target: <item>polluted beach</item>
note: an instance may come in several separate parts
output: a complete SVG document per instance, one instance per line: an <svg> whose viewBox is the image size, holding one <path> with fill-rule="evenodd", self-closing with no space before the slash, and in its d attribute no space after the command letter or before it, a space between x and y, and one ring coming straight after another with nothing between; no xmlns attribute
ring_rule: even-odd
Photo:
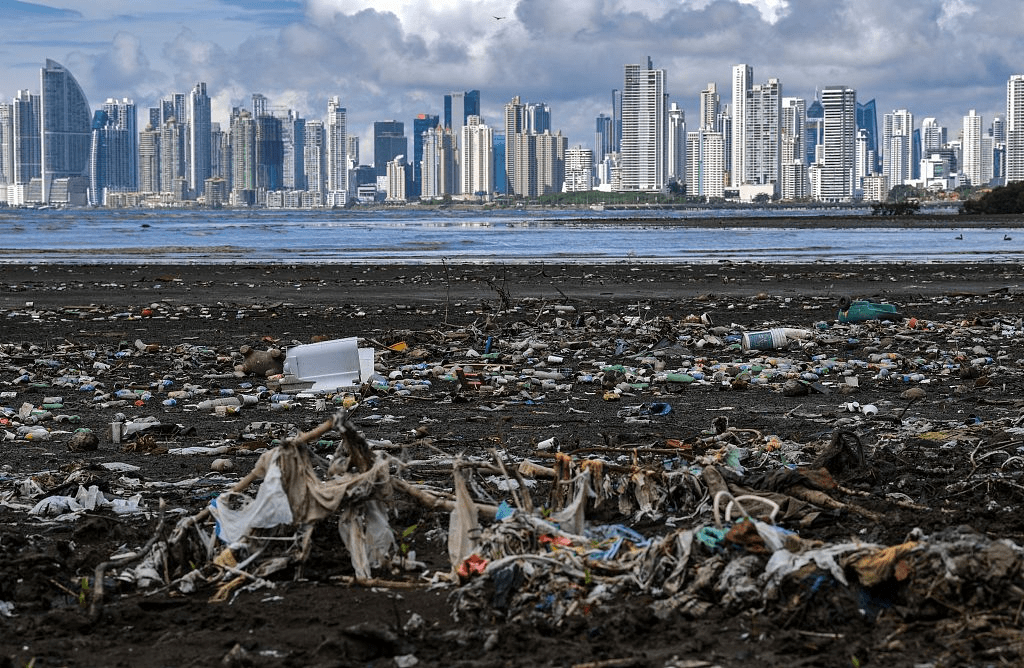
<svg viewBox="0 0 1024 668"><path fill-rule="evenodd" d="M7 665L444 665L703 666L786 665L984 666L1021 662L1024 467L1024 334L1020 265L998 264L461 265L411 266L4 266L3 273L0 402L0 651Z"/></svg>

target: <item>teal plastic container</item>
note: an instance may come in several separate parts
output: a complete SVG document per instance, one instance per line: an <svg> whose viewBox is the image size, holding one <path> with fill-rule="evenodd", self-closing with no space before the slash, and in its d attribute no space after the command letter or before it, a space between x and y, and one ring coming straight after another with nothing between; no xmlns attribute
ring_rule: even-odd
<svg viewBox="0 0 1024 668"><path fill-rule="evenodd" d="M837 319L841 323L848 323L865 321L870 320L894 320L900 317L895 306L890 304L869 302L870 301L852 301L847 309L838 311Z"/></svg>

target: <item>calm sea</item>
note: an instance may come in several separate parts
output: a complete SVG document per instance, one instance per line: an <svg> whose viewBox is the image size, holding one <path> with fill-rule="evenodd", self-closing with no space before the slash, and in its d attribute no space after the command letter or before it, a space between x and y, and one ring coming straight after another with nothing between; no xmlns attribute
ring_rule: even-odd
<svg viewBox="0 0 1024 668"><path fill-rule="evenodd" d="M1024 251L1024 222L1017 228L955 227L910 229L849 226L850 211L773 210L769 215L819 217L815 227L766 228L754 225L710 229L692 225L699 218L750 216L749 210L683 211L536 211L508 210L489 212L382 210L360 211L54 210L0 210L0 263L197 263L415 263L468 262L493 263L570 262L584 263L647 262L783 261L800 263L850 261L915 262L956 261L989 262L1019 261ZM611 225L601 220L624 218L628 220ZM669 217L671 224L658 223Z"/></svg>

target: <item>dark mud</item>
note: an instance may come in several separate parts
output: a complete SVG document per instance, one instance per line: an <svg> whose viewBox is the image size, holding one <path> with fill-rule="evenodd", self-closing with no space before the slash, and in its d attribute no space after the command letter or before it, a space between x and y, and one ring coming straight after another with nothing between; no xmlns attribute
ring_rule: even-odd
<svg viewBox="0 0 1024 668"><path fill-rule="evenodd" d="M159 500L192 515L251 468L259 444L241 443L249 423L267 421L309 430L326 418L308 400L289 412L274 411L268 401L230 416L151 403L103 408L88 396L54 386L55 367L86 369L88 359L108 361L107 386L140 387L163 378L231 389L250 379L227 379L240 346L294 345L322 337L358 336L378 351L402 341L423 356L387 352L379 358L384 372L414 362L456 365L467 348L512 351L514 343L534 335L565 343L576 373L601 373L601 364L639 365L665 342L676 343L702 313L728 333L721 345L695 351L689 339L677 355L740 364L753 356L729 345L727 336L772 325L813 329L824 322L834 334L812 349L785 352L810 367L817 355L841 361L891 352L907 362L896 373L908 375L951 352L964 372L931 372L922 399L903 398L912 383L863 375L856 392L787 396L780 381L745 384L735 373L716 383L676 386L656 382L606 402L602 385L575 382L568 391L529 391L536 401L512 402L495 414L495 397L438 378L429 392L407 396L380 391L371 410L361 406L353 421L369 438L390 440L412 460L501 449L513 461L540 455L536 444L555 435L563 452L594 452L643 467L660 467L669 441L690 445L694 460L711 451L702 438L718 417L728 415L730 425L819 450L838 426L858 420L868 460L844 470L836 498L848 508L827 510L798 529L801 538L823 544L852 540L897 546L913 535L967 535L1024 546L1022 467L1010 461L1024 445L1019 429L1024 405L1024 273L1018 265L745 265L695 266L147 267L0 267L0 390L17 394L0 402L12 409L61 393L64 409L101 436L98 451L68 452L66 434L39 443L18 438L0 443L0 501L18 501L14 485L30 476L46 494L71 493L84 481L110 493L124 486L102 463L138 465L145 506L154 511ZM332 522L316 527L308 561L274 575L275 588L238 592L225 602L212 603L213 587L186 595L162 587L142 590L112 582L98 616L88 614L94 569L122 546L143 546L157 526L157 513L122 516L101 508L64 523L38 519L0 504L0 602L10 604L10 617L0 613L0 665L21 666L523 666L1018 666L1024 659L1021 611L1024 591L1019 556L1010 568L983 562L975 578L953 582L923 562L909 562L912 574L872 588L793 580L775 601L730 606L711 588L695 605L665 616L656 614L658 593L631 591L563 618L498 610L453 616L453 587L429 587L420 572L381 572L382 586L353 585L353 568ZM155 416L185 429L160 439L163 448L229 442L238 445L231 474L210 474L211 456L179 456L112 443L104 434L115 413ZM398 532L415 527L403 540L430 573L450 570L445 544L448 515L396 498L390 525ZM841 296L896 304L901 316L894 324L868 323L854 333L834 325ZM625 421L622 409L651 402L668 403L673 411L643 423ZM865 424L842 407L851 401L878 406L878 418ZM662 536L672 528L650 518L632 527L647 536ZM451 485L441 472L421 474L439 486ZM203 479L194 486L168 487L158 483ZM155 353L137 350L136 340L161 346ZM974 370L969 359L990 356L993 362ZM569 320L555 305L574 307Z"/></svg>

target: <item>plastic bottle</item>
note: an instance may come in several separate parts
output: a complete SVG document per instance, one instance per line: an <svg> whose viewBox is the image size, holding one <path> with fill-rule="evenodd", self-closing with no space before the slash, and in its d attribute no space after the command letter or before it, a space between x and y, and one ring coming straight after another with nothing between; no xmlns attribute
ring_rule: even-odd
<svg viewBox="0 0 1024 668"><path fill-rule="evenodd" d="M214 409L218 406L239 406L240 402L237 397L231 396L233 397L223 397L215 399L203 400L196 405L199 410L209 410Z"/></svg>

